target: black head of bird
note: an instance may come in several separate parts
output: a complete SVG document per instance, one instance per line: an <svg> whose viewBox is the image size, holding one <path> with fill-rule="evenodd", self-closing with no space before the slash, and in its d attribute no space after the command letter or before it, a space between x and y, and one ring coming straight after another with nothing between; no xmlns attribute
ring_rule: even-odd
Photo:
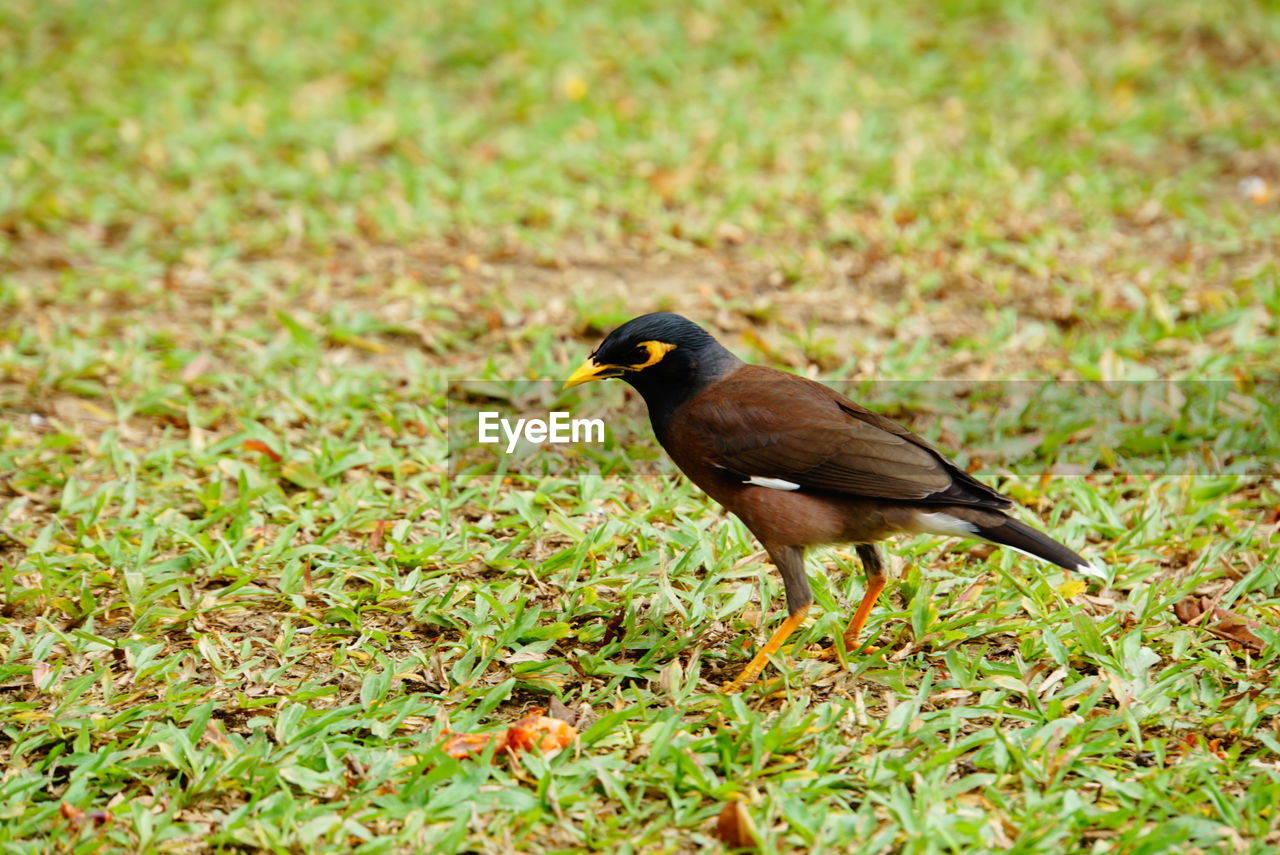
<svg viewBox="0 0 1280 855"><path fill-rule="evenodd" d="M655 425L659 425L679 406L705 386L742 363L702 328L682 316L663 311L638 317L622 325L608 335L584 363L566 382L566 388L599 379L619 378L635 388L645 400Z"/></svg>
<svg viewBox="0 0 1280 855"><path fill-rule="evenodd" d="M844 646L851 650L888 576L876 542L898 533L928 533L981 539L1013 548L1070 570L1105 578L1101 572L1067 547L1005 513L1013 502L966 473L919 436L818 383L774 369L743 363L695 323L668 312L637 317L612 332L565 384L572 387L595 379L621 378L644 397L658 439L675 463L692 481L744 522L765 548L783 577L789 616L726 691L736 691L752 682L806 615L813 598L803 561L805 548L821 544L854 543L867 577L867 590L844 634Z"/></svg>

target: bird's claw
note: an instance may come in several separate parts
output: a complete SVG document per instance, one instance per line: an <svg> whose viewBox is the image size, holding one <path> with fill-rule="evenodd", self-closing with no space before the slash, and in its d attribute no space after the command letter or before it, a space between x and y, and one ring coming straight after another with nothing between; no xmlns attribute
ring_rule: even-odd
<svg viewBox="0 0 1280 855"><path fill-rule="evenodd" d="M839 655L835 644L826 647L817 649L810 653L811 657L824 661L835 661L839 659ZM859 646L855 645L846 647L846 654L861 653L861 654L870 655L880 651L879 647L873 645Z"/></svg>

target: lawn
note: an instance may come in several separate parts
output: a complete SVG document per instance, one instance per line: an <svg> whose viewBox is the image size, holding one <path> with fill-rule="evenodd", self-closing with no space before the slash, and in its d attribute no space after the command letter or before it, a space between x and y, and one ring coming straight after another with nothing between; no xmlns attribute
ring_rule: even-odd
<svg viewBox="0 0 1280 855"><path fill-rule="evenodd" d="M716 817L734 800L753 819L762 852L1268 853L1280 849L1280 389L1280 9L1265 2L888 2L302 3L9 0L0 13L0 852L691 852L716 847ZM1060 539L1108 567L1108 587L975 542L923 537L891 544L896 574L868 625L879 651L824 664L804 652L838 634L864 587L851 547L813 553L813 617L753 688L735 697L718 693L783 618L781 583L749 533L663 463L637 402L614 383L560 392L561 381L617 322L661 308L699 320L744 358L833 382L939 443ZM488 406L510 412L560 406L610 423L605 444L495 455L471 441L467 417ZM580 738L557 756L449 758L445 732L494 731L553 701Z"/></svg>

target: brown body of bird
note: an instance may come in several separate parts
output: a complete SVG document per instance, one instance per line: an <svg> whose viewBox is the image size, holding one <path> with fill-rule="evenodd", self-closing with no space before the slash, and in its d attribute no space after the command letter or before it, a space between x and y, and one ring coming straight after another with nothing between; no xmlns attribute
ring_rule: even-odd
<svg viewBox="0 0 1280 855"><path fill-rule="evenodd" d="M639 317L614 330L566 382L566 387L604 378L623 378L644 397L656 436L678 467L698 486L742 521L761 543L782 575L789 615L747 667L723 689L734 692L751 683L806 616L813 598L803 559L807 546L854 543L867 579L867 590L844 634L845 648L851 651L888 577L877 542L897 534L923 532L980 539L1010 547L1085 575L1106 578L1102 572L1056 540L1006 514L1013 502L970 476L916 434L860 406L824 385L779 370L743 363L695 323L672 313L655 313Z"/></svg>

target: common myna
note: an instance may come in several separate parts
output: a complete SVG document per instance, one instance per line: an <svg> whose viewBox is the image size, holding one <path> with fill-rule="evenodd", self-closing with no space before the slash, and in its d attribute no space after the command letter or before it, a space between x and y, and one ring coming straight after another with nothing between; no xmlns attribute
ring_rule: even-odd
<svg viewBox="0 0 1280 855"><path fill-rule="evenodd" d="M566 382L566 388L602 378L622 378L644 397L656 436L679 468L703 490L739 518L761 542L783 577L789 615L739 676L722 688L730 693L753 682L767 662L805 618L813 599L803 560L806 547L822 544L854 543L867 579L866 592L843 636L846 649L851 650L887 578L881 553L875 542L900 533L929 533L980 539L1010 547L1073 571L1105 579L1105 574L1065 546L1004 513L1013 503L962 470L919 436L814 381L773 369L744 363L693 322L672 313L654 313L635 318L613 331Z"/></svg>

